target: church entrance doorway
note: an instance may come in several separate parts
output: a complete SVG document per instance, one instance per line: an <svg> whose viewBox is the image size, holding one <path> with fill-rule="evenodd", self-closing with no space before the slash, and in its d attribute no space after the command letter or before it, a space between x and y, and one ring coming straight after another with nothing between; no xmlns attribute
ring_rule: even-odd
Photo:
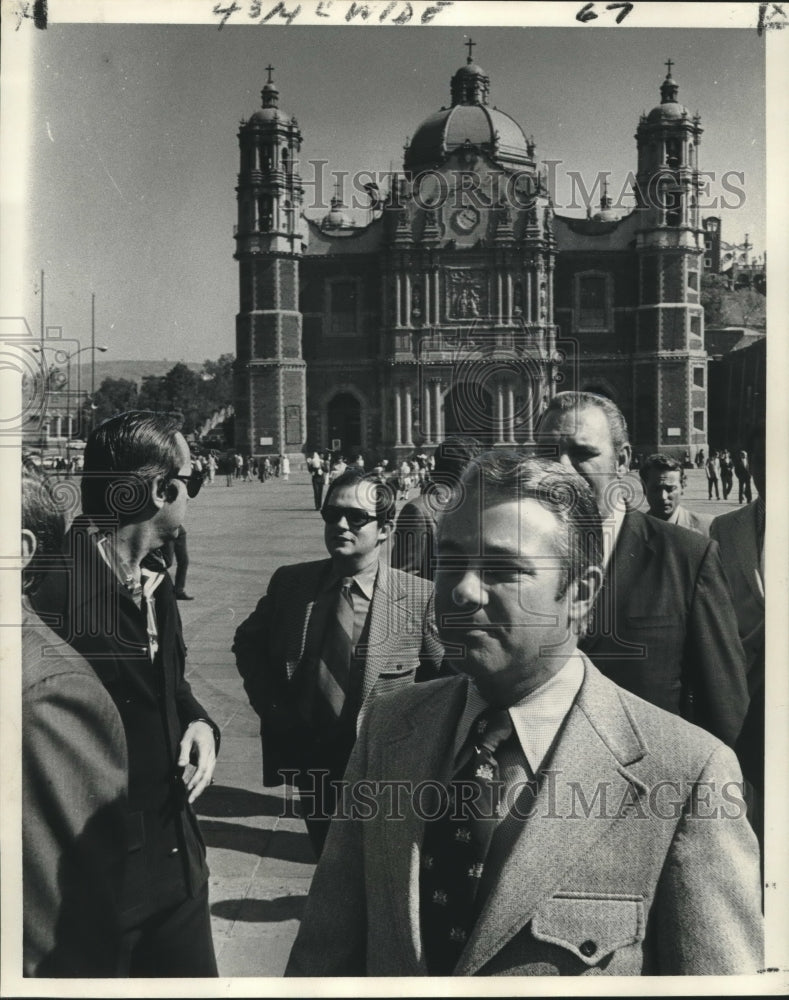
<svg viewBox="0 0 789 1000"><path fill-rule="evenodd" d="M361 405L358 399L349 392L335 394L328 404L327 410L329 439L326 443L328 447L332 447L332 441L340 440L340 449L346 458L351 457L358 453L362 447L362 434Z"/></svg>

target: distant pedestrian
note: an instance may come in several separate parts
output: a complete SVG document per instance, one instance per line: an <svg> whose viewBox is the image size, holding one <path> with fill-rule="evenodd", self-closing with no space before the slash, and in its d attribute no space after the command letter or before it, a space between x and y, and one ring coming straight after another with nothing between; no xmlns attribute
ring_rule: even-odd
<svg viewBox="0 0 789 1000"><path fill-rule="evenodd" d="M189 564L186 530L182 524L177 530L175 537L169 539L163 548L163 552L168 568L175 566L175 588L177 600L190 601L194 599L185 592L186 577Z"/></svg>
<svg viewBox="0 0 789 1000"><path fill-rule="evenodd" d="M207 474L209 483L213 483L218 465L215 455L211 451L207 458Z"/></svg>
<svg viewBox="0 0 789 1000"><path fill-rule="evenodd" d="M344 458L340 453L331 461L329 476L329 482L332 482L346 471L347 466Z"/></svg>
<svg viewBox="0 0 789 1000"><path fill-rule="evenodd" d="M713 450L710 455L705 464L706 473L708 482L708 499L712 500L712 494L714 489L716 501L720 499L719 490L720 462L717 451Z"/></svg>
<svg viewBox="0 0 789 1000"><path fill-rule="evenodd" d="M323 462L317 451L314 451L312 455L307 461L307 465L310 473L312 486L315 510L320 510L322 502L324 476L323 467Z"/></svg>
<svg viewBox="0 0 789 1000"><path fill-rule="evenodd" d="M234 454L235 470L235 477L238 479L242 477L243 471L244 459L242 455L238 453Z"/></svg>
<svg viewBox="0 0 789 1000"><path fill-rule="evenodd" d="M752 501L751 478L751 473L749 459L747 451L741 450L737 459L734 464L734 470L737 477L739 486L738 497L738 503L742 504L744 497L747 504Z"/></svg>
<svg viewBox="0 0 789 1000"><path fill-rule="evenodd" d="M732 488L733 482L734 462L728 450L724 449L720 457L720 470L721 482L723 493L723 499L727 500Z"/></svg>
<svg viewBox="0 0 789 1000"><path fill-rule="evenodd" d="M280 457L279 467L280 465L281 475L284 481L288 481L290 472L290 462L289 458L286 454L282 454Z"/></svg>
<svg viewBox="0 0 789 1000"><path fill-rule="evenodd" d="M699 469L703 468L705 463L705 453L703 448L701 448L697 451L695 460L696 466Z"/></svg>

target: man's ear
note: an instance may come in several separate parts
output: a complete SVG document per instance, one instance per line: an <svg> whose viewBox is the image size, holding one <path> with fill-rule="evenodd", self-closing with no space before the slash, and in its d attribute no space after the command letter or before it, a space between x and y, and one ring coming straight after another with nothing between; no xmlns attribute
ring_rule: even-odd
<svg viewBox="0 0 789 1000"><path fill-rule="evenodd" d="M169 485L165 477L160 474L155 477L151 483L151 502L160 510L168 500Z"/></svg>
<svg viewBox="0 0 789 1000"><path fill-rule="evenodd" d="M390 520L385 522L378 527L378 544L382 544L387 541L393 530L394 526L394 522Z"/></svg>
<svg viewBox="0 0 789 1000"><path fill-rule="evenodd" d="M582 574L571 583L570 588L569 618L575 624L577 633L582 634L603 582L603 573L601 567L592 565L586 568Z"/></svg>
<svg viewBox="0 0 789 1000"><path fill-rule="evenodd" d="M21 529L21 552L22 568L27 567L35 554L37 547L37 540L33 532L27 529Z"/></svg>
<svg viewBox="0 0 789 1000"><path fill-rule="evenodd" d="M625 443L620 450L617 456L617 474L621 477L627 474L630 468L632 453L632 449L630 443Z"/></svg>

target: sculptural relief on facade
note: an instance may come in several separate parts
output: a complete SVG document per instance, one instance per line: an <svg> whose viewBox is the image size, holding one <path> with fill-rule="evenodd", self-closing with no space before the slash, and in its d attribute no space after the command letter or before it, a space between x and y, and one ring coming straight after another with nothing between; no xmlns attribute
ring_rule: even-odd
<svg viewBox="0 0 789 1000"><path fill-rule="evenodd" d="M486 273L481 270L459 269L448 270L447 295L448 293L447 312L449 319L470 319L489 315L489 300Z"/></svg>

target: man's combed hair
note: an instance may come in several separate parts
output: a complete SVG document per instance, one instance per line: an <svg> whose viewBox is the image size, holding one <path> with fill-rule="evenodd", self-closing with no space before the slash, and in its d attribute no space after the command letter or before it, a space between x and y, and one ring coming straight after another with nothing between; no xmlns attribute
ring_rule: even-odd
<svg viewBox="0 0 789 1000"><path fill-rule="evenodd" d="M556 394L550 401L542 416L543 421L548 413L562 413L588 407L595 407L603 411L606 417L614 450L617 454L625 444L629 443L629 434L627 424L623 414L613 401L606 397L590 392L568 390Z"/></svg>
<svg viewBox="0 0 789 1000"><path fill-rule="evenodd" d="M61 552L65 531L65 517L54 495L46 474L38 471L28 463L22 468L21 527L31 532L36 537L36 549L32 560L22 572L22 593L34 593L49 568L51 560Z"/></svg>
<svg viewBox="0 0 789 1000"><path fill-rule="evenodd" d="M558 553L567 566L565 580L557 597L563 596L569 585L591 566L600 566L602 561L602 522L593 492L581 476L550 459L532 457L509 451L491 451L482 454L469 465L462 479L467 494L480 494L485 508L499 502L520 501L534 499L554 514L562 528L555 533Z"/></svg>
<svg viewBox="0 0 789 1000"><path fill-rule="evenodd" d="M383 482L377 477L358 468L354 467L348 469L330 482L324 502L324 507L330 504L332 495L339 489L348 487L358 488L363 484L368 484L373 491L376 507L377 522L382 526L393 521L396 513L396 499L394 490L388 482Z"/></svg>
<svg viewBox="0 0 789 1000"><path fill-rule="evenodd" d="M680 483L684 487L686 483L686 476L682 463L666 455L658 453L655 453L648 456L642 463L639 469L639 474L642 481L646 486L648 480L649 474L652 469L657 469L660 473L676 471L680 473Z"/></svg>
<svg viewBox="0 0 789 1000"><path fill-rule="evenodd" d="M181 458L176 439L181 423L180 415L145 411L128 411L112 417L100 424L89 436L84 453L84 464L81 488L83 513L95 517L114 517L125 522L145 510L149 497L150 481L157 476L171 477L178 474Z"/></svg>

